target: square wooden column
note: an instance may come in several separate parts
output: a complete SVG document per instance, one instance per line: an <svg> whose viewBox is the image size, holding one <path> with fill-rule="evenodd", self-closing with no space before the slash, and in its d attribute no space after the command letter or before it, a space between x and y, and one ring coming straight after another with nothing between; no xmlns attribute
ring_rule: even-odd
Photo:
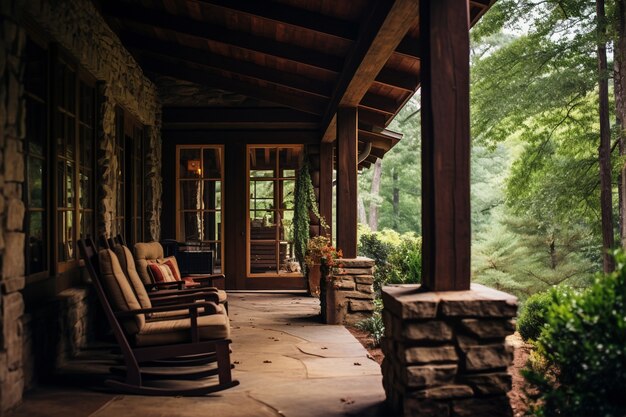
<svg viewBox="0 0 626 417"><path fill-rule="evenodd" d="M319 204L319 211L330 228L321 231L322 234L332 238L332 217L333 179L334 157L334 144L324 142L320 144L320 181Z"/></svg>
<svg viewBox="0 0 626 417"><path fill-rule="evenodd" d="M421 101L422 123L422 178L423 286L432 291L468 290L470 286L470 248L471 236L470 213L470 145L469 92L469 2L462 0L422 0L420 4L421 38L423 48Z"/></svg>
<svg viewBox="0 0 626 417"><path fill-rule="evenodd" d="M358 113L356 107L340 107L337 112L337 209L336 248L342 249L344 258L356 258L357 254L357 145Z"/></svg>

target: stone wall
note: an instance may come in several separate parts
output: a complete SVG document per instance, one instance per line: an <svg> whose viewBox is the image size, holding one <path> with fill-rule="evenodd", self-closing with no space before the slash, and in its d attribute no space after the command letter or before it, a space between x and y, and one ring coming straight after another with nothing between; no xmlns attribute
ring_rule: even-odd
<svg viewBox="0 0 626 417"><path fill-rule="evenodd" d="M116 201L115 178L118 162L114 157L115 141L115 110L118 105L135 116L149 131L146 159L146 182L147 190L146 211L151 213L148 232L155 241L160 237L161 163L161 106L156 86L144 75L142 70L129 52L124 48L116 34L108 26L91 1L87 0L58 1L42 0L27 0L24 12L39 26L47 32L87 70L97 79L102 82L99 89L102 99L99 111L102 123L98 128L99 150L99 208L98 233L103 233L108 236L122 232L117 230L114 224Z"/></svg>
<svg viewBox="0 0 626 417"><path fill-rule="evenodd" d="M98 302L91 288L71 288L60 293L56 298L49 300L39 308L25 314L23 321L24 331L23 367L25 391L32 388L43 379L53 375L55 370L72 358L93 338L94 326L94 309Z"/></svg>
<svg viewBox="0 0 626 417"><path fill-rule="evenodd" d="M1 265L0 282L0 413L17 405L21 399L23 387L22 350L22 325L21 320L24 310L23 298L20 291L24 286L24 241L23 224L25 209L22 199L22 185L24 181L24 159L22 154L25 110L22 81L23 66L21 57L25 44L25 34L18 24L18 2L2 0L0 4L0 261Z"/></svg>
<svg viewBox="0 0 626 417"><path fill-rule="evenodd" d="M160 125L161 109L156 87L145 77L140 68L89 0L0 0L0 415L21 402L24 386L31 387L37 379L37 374L46 373L78 351L89 339L93 314L88 307L95 305L86 289L70 289L50 298L26 315L21 291L24 287L24 238L23 227L25 210L22 195L25 172L22 141L25 135L25 108L23 96L23 54L26 38L24 25L26 21L42 30L51 42L56 42L88 72L98 80L101 100L98 139L99 233L115 234L112 220L115 215L115 178L118 164L114 157L116 106L121 106L146 126L146 184L148 188L145 204L150 213L146 218L148 233L153 240L160 238L161 180L161 148Z"/></svg>
<svg viewBox="0 0 626 417"><path fill-rule="evenodd" d="M419 286L408 285L383 288L385 336L382 342L382 348L385 358L382 365L384 386L388 402L394 410L407 416L458 417L471 416L508 417L512 416L507 394L511 387L511 378L506 369L513 360L513 349L505 343L505 337L513 333L515 329L514 317L517 310L517 301L515 297L480 285L472 285L471 291L443 292L419 292Z"/></svg>
<svg viewBox="0 0 626 417"><path fill-rule="evenodd" d="M355 259L340 259L336 262L341 266L335 269L327 281L327 288L321 296L322 314L323 321L330 324L346 324L353 325L362 320L371 316L374 310L374 302L375 296L373 285L374 261L368 258L360 257Z"/></svg>

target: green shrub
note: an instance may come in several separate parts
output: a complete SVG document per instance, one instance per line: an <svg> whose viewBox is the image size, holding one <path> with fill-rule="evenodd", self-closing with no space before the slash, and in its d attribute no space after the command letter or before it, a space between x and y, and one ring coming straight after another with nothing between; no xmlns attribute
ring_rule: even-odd
<svg viewBox="0 0 626 417"><path fill-rule="evenodd" d="M616 272L598 277L593 285L583 292L559 295L558 291L553 291L553 299L547 311L546 323L536 343L540 366L532 363L522 373L538 393L529 397L533 403L533 411L539 416L584 416L623 417L626 413L626 257L622 251L615 254L618 266Z"/></svg>
<svg viewBox="0 0 626 417"><path fill-rule="evenodd" d="M392 230L386 229L378 232L362 231L359 241L359 254L373 259L377 265L374 275L374 285L377 292L384 285L394 283L421 283L422 260L421 255L421 237L417 237L412 233L400 234Z"/></svg>
<svg viewBox="0 0 626 417"><path fill-rule="evenodd" d="M360 321L355 325L359 329L365 331L370 334L373 339L374 343L373 347L377 347L380 345L380 341L384 334L384 325L382 317L382 301L378 298L375 302L375 310L372 316L366 319Z"/></svg>
<svg viewBox="0 0 626 417"><path fill-rule="evenodd" d="M546 316L548 308L552 302L552 296L551 291L546 291L537 293L529 297L524 303L520 311L517 322L517 329L522 337L525 341L532 340L536 340L540 334L546 321Z"/></svg>

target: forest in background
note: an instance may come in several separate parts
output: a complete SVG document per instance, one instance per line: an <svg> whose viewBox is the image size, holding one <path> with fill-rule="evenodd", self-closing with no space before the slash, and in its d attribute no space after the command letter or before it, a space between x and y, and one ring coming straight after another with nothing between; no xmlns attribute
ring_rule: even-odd
<svg viewBox="0 0 626 417"><path fill-rule="evenodd" d="M625 149L623 136L624 92L621 67L626 64L623 1L605 2L574 0L499 0L473 29L471 43L471 90L472 152L471 160L472 258L473 280L523 297L559 284L587 287L596 272L613 269L605 249L618 246L623 238L623 199L621 190ZM404 137L383 159L359 176L359 221L373 230L392 229L400 233L421 234L420 135L419 91L390 125L390 129L403 133Z"/></svg>

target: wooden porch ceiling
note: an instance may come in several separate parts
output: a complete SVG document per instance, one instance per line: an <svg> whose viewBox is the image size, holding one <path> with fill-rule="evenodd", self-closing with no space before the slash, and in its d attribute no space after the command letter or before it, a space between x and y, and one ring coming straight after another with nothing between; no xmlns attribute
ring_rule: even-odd
<svg viewBox="0 0 626 417"><path fill-rule="evenodd" d="M334 141L336 111L341 106L359 107L359 141L372 141L375 156L381 156L397 142L398 137L384 129L419 87L420 77L420 53L418 0L412 0L135 0L96 0L96 4L125 45L158 86L163 77L194 83L208 89L223 90L254 99L259 103L258 113L252 108L236 109L213 103L199 107L219 107L210 113L200 109L177 111L174 103L166 103L164 127L207 125L221 128L290 129L316 130L324 141ZM471 25L478 20L495 0L470 0Z"/></svg>

